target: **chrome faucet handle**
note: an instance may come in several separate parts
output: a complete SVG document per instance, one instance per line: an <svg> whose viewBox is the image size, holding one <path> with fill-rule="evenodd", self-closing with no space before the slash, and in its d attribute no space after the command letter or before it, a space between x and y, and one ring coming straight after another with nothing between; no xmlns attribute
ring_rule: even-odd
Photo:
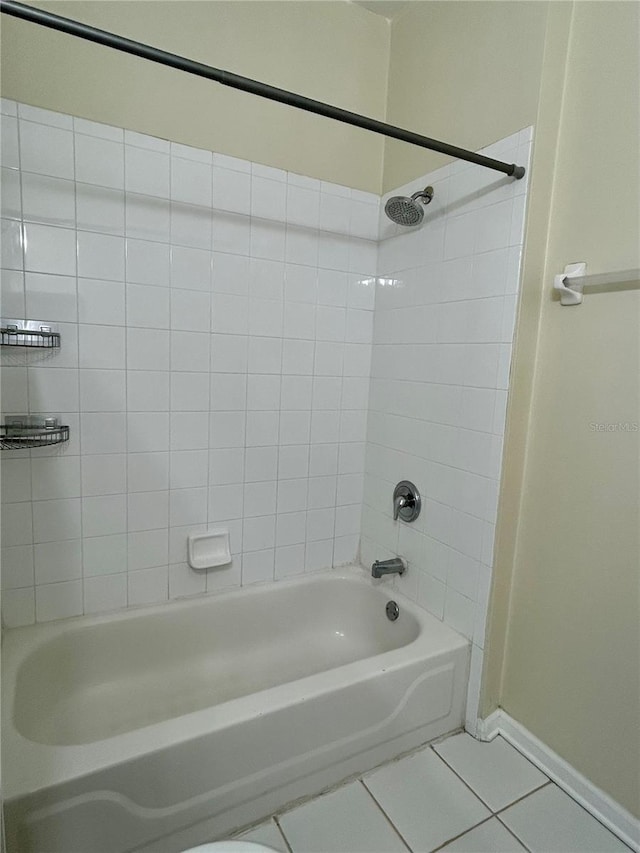
<svg viewBox="0 0 640 853"><path fill-rule="evenodd" d="M399 495L394 498L394 508L393 517L397 522L401 509L408 505L408 500L406 496L402 495Z"/></svg>
<svg viewBox="0 0 640 853"><path fill-rule="evenodd" d="M399 519L406 523L414 521L419 516L421 505L421 498L417 488L411 481L403 480L396 485L393 495L393 517L396 522Z"/></svg>

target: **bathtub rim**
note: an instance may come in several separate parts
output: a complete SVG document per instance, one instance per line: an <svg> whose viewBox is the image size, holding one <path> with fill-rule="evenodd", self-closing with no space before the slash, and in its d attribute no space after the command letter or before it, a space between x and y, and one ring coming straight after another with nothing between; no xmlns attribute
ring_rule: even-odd
<svg viewBox="0 0 640 853"><path fill-rule="evenodd" d="M33 793L162 749L169 745L185 742L261 714L290 706L303 699L308 700L341 686L362 680L374 674L398 669L417 661L425 661L470 645L469 641L393 588L389 579L374 582L360 566L345 566L263 584L102 614L83 616L7 630L3 637L2 662L2 719L3 795L6 800ZM38 648L73 628L125 621L147 614L159 613L164 614L206 606L252 593L256 595L276 587L292 588L329 580L372 587L383 599L392 597L415 618L419 626L419 635L406 645L224 702L110 737L80 745L50 745L29 740L16 729L13 716L17 672L24 659Z"/></svg>

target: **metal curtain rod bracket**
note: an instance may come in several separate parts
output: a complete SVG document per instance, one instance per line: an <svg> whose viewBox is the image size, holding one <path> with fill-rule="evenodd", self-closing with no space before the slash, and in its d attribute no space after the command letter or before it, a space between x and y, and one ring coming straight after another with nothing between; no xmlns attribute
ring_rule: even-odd
<svg viewBox="0 0 640 853"><path fill-rule="evenodd" d="M501 172L518 179L524 176L526 168L481 155L362 115L223 70L90 26L86 24L11 0L0 0L0 11L5 14L62 32L201 77L262 97L414 145L441 153Z"/></svg>

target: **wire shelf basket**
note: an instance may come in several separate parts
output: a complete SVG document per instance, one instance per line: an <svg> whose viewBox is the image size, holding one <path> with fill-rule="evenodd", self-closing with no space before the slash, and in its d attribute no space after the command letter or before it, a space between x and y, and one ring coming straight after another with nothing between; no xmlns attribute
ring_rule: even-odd
<svg viewBox="0 0 640 853"><path fill-rule="evenodd" d="M54 326L37 320L2 319L0 323L0 345L5 346L36 348L60 348L60 335Z"/></svg>
<svg viewBox="0 0 640 853"><path fill-rule="evenodd" d="M49 418L30 423L17 419L8 421L0 425L0 449L28 449L52 446L69 440L69 426L59 424L57 419Z"/></svg>

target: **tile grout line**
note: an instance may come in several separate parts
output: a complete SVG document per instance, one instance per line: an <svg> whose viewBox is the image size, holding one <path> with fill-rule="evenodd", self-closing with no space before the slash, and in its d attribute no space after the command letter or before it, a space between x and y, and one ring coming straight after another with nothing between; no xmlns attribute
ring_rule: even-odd
<svg viewBox="0 0 640 853"><path fill-rule="evenodd" d="M123 294L124 298L124 326L123 330L124 342L124 404L125 408L124 417L124 483L125 493L124 497L125 505L125 552L124 556L125 586L124 595L127 609L129 605L129 588L130 572L129 559L130 537L130 518L129 435L129 394L130 374L129 365L130 361L128 324L129 306L128 271L128 238L127 197L126 186L127 182L126 151L123 132L122 143L122 156L123 160L122 169L123 224L124 256ZM83 576L85 571L84 562L84 542L83 545ZM74 140L75 138L75 117L74 119ZM79 304L78 306L78 322L79 320Z"/></svg>
<svg viewBox="0 0 640 853"><path fill-rule="evenodd" d="M214 235L215 226L214 217L215 179L212 156L211 165L211 175L210 179L211 197L210 251L207 259L208 273L208 287L206 291L208 299L208 361L207 384L208 395L207 416L206 476L205 525L207 531L211 530L212 501L211 496L213 486L212 463L213 399L212 386L214 374L213 319L214 269L215 256ZM173 245L170 243L170 262L169 273L170 295L170 311L171 309L171 297L174 291L174 278ZM200 594L208 593L209 571L205 571L202 579L204 583L204 589ZM169 578L171 575L171 554L168 552ZM229 548L231 548L231 539L229 535ZM171 375L169 379L171 396ZM244 455L243 457L243 475L244 473ZM169 579L169 589L172 585Z"/></svg>
<svg viewBox="0 0 640 853"><path fill-rule="evenodd" d="M304 479L306 479L306 491L304 512L305 516L304 551L302 576L310 571L307 566L310 542L307 533L309 521L309 504L311 460L313 443L312 438L314 417L313 398L316 382L316 361L318 349L317 324L317 314L319 294L319 248L318 250L315 267L310 265L310 269L314 269L314 296L312 304L313 308L313 336L311 340L312 348L312 354L310 380L311 394L309 412L309 430L308 434L306 472ZM286 238L285 238L285 295L286 291Z"/></svg>
<svg viewBox="0 0 640 853"><path fill-rule="evenodd" d="M71 121L71 139L73 162L73 185L74 219L73 227L75 239L75 276L76 308L77 366L78 422L79 488L79 506L80 522L79 529L81 601L81 615L87 615L86 598L85 553L85 498L83 484L83 476L85 464L81 438L83 406L82 395L82 369L80 349L80 295L79 280L80 258L78 234L78 209L77 164L78 153L76 139L75 116Z"/></svg>
<svg viewBox="0 0 640 853"><path fill-rule="evenodd" d="M519 803L524 800L528 797L546 787L550 784L552 784L552 780L547 779L547 781L538 786L502 808L493 813L498 816L513 806Z"/></svg>
<svg viewBox="0 0 640 853"><path fill-rule="evenodd" d="M537 792L551 784L564 793L590 817L594 819L600 826L619 840L627 847L626 842L617 835L618 834L604 824L596 815L591 812L562 787L554 779L548 779L547 783L545 783L513 803L511 805L518 803L525 799L532 794ZM496 813L496 817L503 823L500 815L504 813L510 806L503 808L500 813ZM513 830L509 830L514 834ZM508 830L509 827L505 825Z"/></svg>
<svg viewBox="0 0 640 853"><path fill-rule="evenodd" d="M478 823L459 834L446 840L443 844L434 849L429 853L437 853L454 841L462 838L474 830L492 820L496 816L491 814Z"/></svg>
<svg viewBox="0 0 640 853"><path fill-rule="evenodd" d="M173 163L171 144L167 153L168 177L169 236L168 253L169 253L168 322L167 338L168 344L168 380L169 384L168 419L168 451L167 513L166 519L167 537L167 574L165 592L165 602L170 600L169 592L170 586L169 575L170 555L171 507L172 473L175 462L172 457L174 428L173 421L173 406L174 402L172 384L173 351L174 347L173 338L172 281L172 255L174 224L174 201L172 189ZM208 513L208 488L207 490L207 515ZM209 440L208 429L207 431L207 447ZM211 246L211 230L209 236L209 242ZM128 400L127 402L127 421L128 419ZM124 275L128 276L128 267ZM126 186L126 170L125 172L125 188ZM125 171L126 169L126 155L125 157ZM129 586L129 572L127 580Z"/></svg>
<svg viewBox="0 0 640 853"><path fill-rule="evenodd" d="M274 556L273 563L272 580L278 580L278 524L280 513L278 507L281 490L280 469L280 457L282 444L281 440L282 428L282 411L284 368L285 332L285 316L286 260L274 262L282 265L280 275L282 288L280 337L275 339L280 341L279 392L279 411L275 466L274 544L273 549ZM249 268L248 293L251 294L252 287L251 260L254 259L250 257ZM253 199L253 176L250 175L250 206ZM288 196L285 189L285 220L288 204ZM247 394L248 392L248 377L249 365L247 362ZM306 542L306 508L305 510L305 544ZM285 231L285 258L286 256L286 229ZM283 831L277 823L283 837Z"/></svg>
<svg viewBox="0 0 640 853"><path fill-rule="evenodd" d="M491 818L497 815L491 807L466 781L436 750L434 746L429 747L434 754L442 761L444 765L452 771L455 775L476 798L490 811L490 815L486 818L473 826L469 828L459 835L449 839L442 845L433 851L440 850L452 841L463 836L472 830L489 821ZM444 742L449 738L445 738L439 742ZM508 805L503 808L508 808Z"/></svg>
<svg viewBox="0 0 640 853"><path fill-rule="evenodd" d="M521 844L528 853L532 853L531 852L530 848L525 845L522 839L518 837L514 830L513 830L503 821L501 819L499 814L496 814L495 817L499 821L500 825L504 827L509 833L512 836Z"/></svg>
<svg viewBox="0 0 640 853"><path fill-rule="evenodd" d="M283 839L288 852L289 853L293 853L293 850L281 826L277 815L273 815L272 819L280 834Z"/></svg>
<svg viewBox="0 0 640 853"><path fill-rule="evenodd" d="M465 786L492 814L496 814L493 809L450 764L432 747L432 751L442 762Z"/></svg>
<svg viewBox="0 0 640 853"><path fill-rule="evenodd" d="M391 819L379 802L367 786L363 778L359 778L358 781L364 788L393 830L411 853L413 853L412 849L399 830L392 821Z"/></svg>
<svg viewBox="0 0 640 853"><path fill-rule="evenodd" d="M375 408L371 410L380 415L393 415L408 421L414 421L435 426L465 431L477 435L491 435L501 434L490 430L477 429L457 423L410 415L399 415L396 408ZM457 383L437 383L420 380L414 380L405 378L398 380L386 377L374 378L375 383L387 383L394 385L398 382L402 382L408 385L425 386L432 386L452 388L464 391L486 391L494 393L507 390L502 388L496 389L489 386L465 385Z"/></svg>
<svg viewBox="0 0 640 853"><path fill-rule="evenodd" d="M26 296L26 234L24 216L22 155L21 134L21 118L16 105L16 129L19 187L20 211L19 228L21 247L20 246L22 266L20 271L22 279L22 311L27 317ZM36 578L36 562L35 521L33 491L33 452L29 450L27 456L28 462L30 493L30 521L31 525L30 548L32 567L32 583L31 587L33 595L33 625L37 620L36 591L37 587ZM30 364L25 354L24 365L26 403L26 412L31 415L30 374ZM75 188L74 190L74 207L75 205ZM77 290L77 276L76 278L76 292ZM6 367L3 360L2 367ZM7 458L3 453L3 460Z"/></svg>

